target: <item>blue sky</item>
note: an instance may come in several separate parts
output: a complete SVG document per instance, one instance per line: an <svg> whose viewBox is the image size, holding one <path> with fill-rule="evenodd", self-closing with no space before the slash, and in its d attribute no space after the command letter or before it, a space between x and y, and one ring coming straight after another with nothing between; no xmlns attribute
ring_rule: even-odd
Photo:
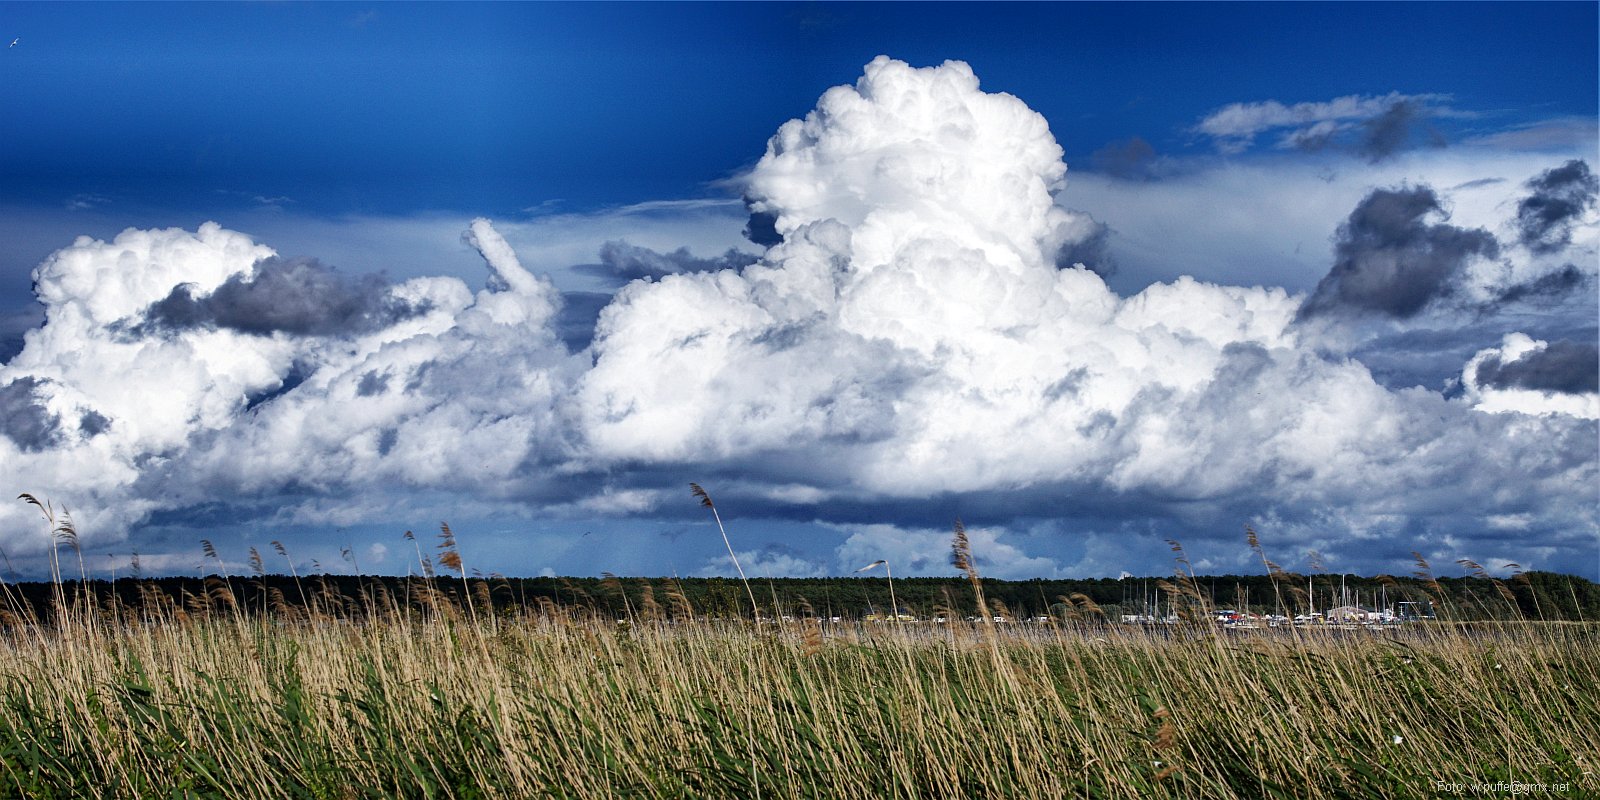
<svg viewBox="0 0 1600 800"><path fill-rule="evenodd" d="M107 566L139 549L148 569L192 570L202 535L239 552L278 537L324 565L342 565L341 546L372 553L362 566L404 572L398 532L447 519L503 573L701 573L728 570L684 486L699 479L746 521L744 548L771 574L834 573L883 555L944 572L942 532L957 514L988 537L998 575L1164 573L1167 536L1187 540L1216 571L1251 569L1239 531L1255 523L1291 563L1313 548L1352 571L1401 571L1410 552L1600 575L1595 514L1594 324L1597 17L1594 3L1260 4L597 4L1 4L0 127L0 358L10 463L0 478L87 514L86 539ZM882 54L919 69L962 60L980 82L938 103L1003 91L1042 116L1060 156L1022 170L1048 184L1059 219L1027 247L1049 246L1061 296L1125 304L1109 330L1059 308L1018 346L1037 357L1000 379L961 367L1005 312L972 321L928 298L841 294L813 310L829 323L778 322L795 303L728 287L801 262L741 235L752 211L771 210L790 245L831 217L867 241L863 202L893 212L912 198L871 185L856 164L808 162L804 179L762 161L768 139ZM893 141L897 121L823 123L816 152L861 151L946 169L1034 152L1003 111L975 122L989 151L918 151L933 136ZM1291 408L1329 412L1270 432L1249 411L1206 399L1275 369ZM520 268L548 283L551 309L524 297L517 335L485 333L478 312L510 301L483 294L486 265L513 285ZM909 222L899 240L925 242L890 261L949 288L985 271L930 274L931 252L996 237L921 230ZM962 447L1056 430L1088 438L953 471L915 466L968 457ZM990 213L1002 240L1016 232L1010 197L976 183L934 203ZM130 393L166 364L202 364L142 406L111 397L99 379L125 371ZM720 335L727 340L707 374L654 382L641 373ZM1228 437L1285 455L1250 481L1212 481L1206 468L1238 457ZM1446 498L1532 457L1547 458L1494 500L1459 509ZM23 571L39 565L44 543L18 508L0 542ZM920 97L954 74L888 71L881 96ZM741 343L781 341L838 359L820 367L740 351ZM22 346L48 313L32 292L37 267L55 287L51 336ZM126 228L158 232L123 247L66 251L81 234L109 242ZM973 395L997 408L992 429L953 423ZM198 232L207 220L277 253L270 269L231 238ZM1345 472L1289 463L1315 440ZM676 319L721 321L660 349ZM1172 335L1199 307L1232 322ZM469 480L467 447L506 448ZM1207 429L1184 432L1162 404L1205 416ZM1367 376L1333 394L1293 394L1340 382L1351 363ZM1104 286L1068 290L1074 257ZM693 430L632 426L657 410ZM283 450L253 467L226 447ZM1066 342L1117 357L1055 359ZM909 473L891 481L878 466L897 452ZM858 244L844 257L862 278L873 270ZM1247 348L1264 348L1273 368L1241 366ZM1476 447L1505 460L1477 468L1461 462ZM494 220L468 247L461 235L478 216ZM501 237L521 266L493 267ZM1405 482L1410 500L1386 497L1380 480ZM1335 400L1375 392L1359 414ZM1158 366L1198 340L1216 346Z"/></svg>
<svg viewBox="0 0 1600 800"><path fill-rule="evenodd" d="M1141 136L1163 154L1203 148L1187 129L1216 107L1256 99L1315 101L1348 94L1444 93L1485 118L1450 126L1498 128L1547 116L1595 114L1594 7L1589 4L1292 4L935 4L379 4L4 4L4 29L22 42L5 55L5 200L57 204L78 194L96 194L143 209L209 210L230 199L286 196L309 213L399 213L440 208L502 215L558 199L576 209L714 194L713 183L751 165L775 127L811 105L821 88L853 80L863 64L882 52L919 65L960 58L978 67L987 90L1014 93L1053 122L1070 166L1081 169L1105 145Z"/></svg>

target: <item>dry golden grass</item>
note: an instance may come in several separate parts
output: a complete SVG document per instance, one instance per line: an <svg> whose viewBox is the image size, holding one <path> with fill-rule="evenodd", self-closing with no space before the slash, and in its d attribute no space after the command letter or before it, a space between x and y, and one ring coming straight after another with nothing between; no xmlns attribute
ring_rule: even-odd
<svg viewBox="0 0 1600 800"><path fill-rule="evenodd" d="M1504 624L1474 628L1434 626L1386 636L1341 631L1229 638L1198 628L1153 633L1133 628L978 625L827 626L813 619L782 626L635 619L624 624L552 613L478 622L441 604L434 615L394 608L360 618L247 618L215 603L179 622L176 613L134 625L89 624L81 613L63 630L23 625L0 637L0 795L33 797L365 797L752 797L1434 797L1436 781L1499 780L1571 785L1575 797L1599 791L1593 731L1600 729L1597 631L1586 625Z"/></svg>
<svg viewBox="0 0 1600 800"><path fill-rule="evenodd" d="M1542 785L1554 796L1600 796L1595 732L1600 730L1600 626L1520 621L1469 624L1423 623L1379 630L1279 629L1229 634L1204 621L1150 628L1110 625L1088 596L1061 598L1067 613L1046 624L996 624L989 613L1010 614L984 592L964 529L957 522L952 553L983 611L975 623L827 623L802 606L799 619L771 624L700 617L675 581L649 588L633 603L613 575L601 584L628 604L625 621L571 610L542 597L537 610L502 613L487 582L468 583L452 531L442 527L439 562L463 581L458 595L416 548L424 573L393 592L380 584L344 597L319 576L293 578L300 604L271 591L245 609L226 574L178 601L159 591L143 591L136 606L65 588L53 558L53 612L40 619L7 588L0 626L0 797L454 798L764 797L1425 798L1480 783ZM1178 603L1203 601L1176 542L1180 569L1167 594ZM72 527L42 505L54 533Z"/></svg>

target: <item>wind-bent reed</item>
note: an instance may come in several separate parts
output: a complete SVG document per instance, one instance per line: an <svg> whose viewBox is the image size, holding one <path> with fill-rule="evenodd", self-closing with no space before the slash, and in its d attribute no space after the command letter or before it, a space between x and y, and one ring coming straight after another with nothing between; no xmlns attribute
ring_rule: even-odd
<svg viewBox="0 0 1600 800"><path fill-rule="evenodd" d="M1326 632L1233 640L1207 631L1071 624L835 624L812 618L785 630L741 622L675 620L638 613L621 623L560 607L501 620L498 630L459 612L419 615L400 607L295 620L241 616L214 602L180 616L151 610L155 622L8 631L0 637L0 795L35 797L229 796L746 797L906 796L1153 797L1432 797L1434 781L1494 776L1599 789L1590 732L1600 725L1600 645L1591 626L1505 623L1477 631L1436 626L1384 637Z"/></svg>
<svg viewBox="0 0 1600 800"><path fill-rule="evenodd" d="M0 796L35 797L754 797L1157 797L1425 798L1437 796L1437 782L1506 781L1570 786L1570 797L1600 793L1592 732L1600 727L1600 631L1592 624L1517 619L1475 624L1423 623L1379 634L1331 629L1234 637L1201 620L1162 627L1106 624L1090 598L1066 598L1071 612L1037 624L981 620L881 625L836 622L809 614L790 625L706 618L671 581L642 594L623 617L549 600L514 612L482 601L489 582L454 595L425 582L412 593L358 590L355 597L328 595L303 614L280 614L281 596L255 614L221 591L193 595L185 606L156 591L131 604L99 602L86 590L59 592L54 624L13 603L0 640ZM952 545L977 593L983 588L962 527Z"/></svg>

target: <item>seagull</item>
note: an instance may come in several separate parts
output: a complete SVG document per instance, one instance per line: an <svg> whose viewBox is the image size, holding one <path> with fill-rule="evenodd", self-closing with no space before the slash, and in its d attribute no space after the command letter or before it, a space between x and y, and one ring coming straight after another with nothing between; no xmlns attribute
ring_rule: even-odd
<svg viewBox="0 0 1600 800"><path fill-rule="evenodd" d="M12 40L8 46L8 49L13 48L20 42L20 36Z"/></svg>

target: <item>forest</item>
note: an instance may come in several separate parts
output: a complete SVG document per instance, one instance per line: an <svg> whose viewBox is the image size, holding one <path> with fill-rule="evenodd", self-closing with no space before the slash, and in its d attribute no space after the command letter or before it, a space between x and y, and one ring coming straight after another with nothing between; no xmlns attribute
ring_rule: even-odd
<svg viewBox="0 0 1600 800"><path fill-rule="evenodd" d="M643 612L669 618L749 618L752 593L761 616L814 617L852 621L890 612L892 595L902 614L925 620L937 617L966 618L977 614L977 598L967 577L910 577L757 578L747 588L736 578L620 577L382 576L249 574L199 576L4 584L0 615L47 620L53 597L93 598L95 605L134 616L150 610L229 610L246 614L318 609L342 615L377 609L412 609L440 597L505 616L552 607L623 619ZM1382 611L1401 602L1429 603L1440 618L1464 621L1510 619L1600 621L1600 586L1582 577L1532 570L1505 580L1483 575L1465 577L1318 575L1239 575L1020 580L981 579L980 585L990 612L1017 621L1044 616L1117 622L1125 615L1165 616L1178 611L1229 609L1245 613L1296 615L1351 605Z"/></svg>

